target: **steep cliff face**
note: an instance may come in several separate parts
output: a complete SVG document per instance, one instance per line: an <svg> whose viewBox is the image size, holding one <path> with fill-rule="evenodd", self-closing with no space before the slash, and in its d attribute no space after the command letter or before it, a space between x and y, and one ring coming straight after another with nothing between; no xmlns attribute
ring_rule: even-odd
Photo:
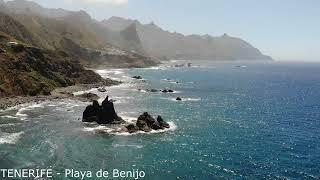
<svg viewBox="0 0 320 180"><path fill-rule="evenodd" d="M10 47L6 47L0 46L2 51L0 54L0 96L21 95L49 95L52 90L58 87L64 87L80 83L89 83L100 82L103 80L100 76L89 70L85 70L78 62L71 59L62 52L55 52L47 50L44 50L32 47L28 47L21 45L15 45Z"/></svg>
<svg viewBox="0 0 320 180"><path fill-rule="evenodd" d="M14 95L29 95L33 96L42 94L47 95L55 88L60 87L64 87L80 83L89 83L102 82L103 80L100 76L90 70L86 70L80 63L71 56L62 51L47 50L36 47L26 43L29 42L33 42L33 35L21 24L10 17L5 15L0 15L1 24L0 29L0 97Z"/></svg>

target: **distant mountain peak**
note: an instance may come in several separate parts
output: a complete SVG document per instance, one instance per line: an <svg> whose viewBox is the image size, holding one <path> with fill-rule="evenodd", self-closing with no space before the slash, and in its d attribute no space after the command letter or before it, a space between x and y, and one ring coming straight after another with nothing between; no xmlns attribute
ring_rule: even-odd
<svg viewBox="0 0 320 180"><path fill-rule="evenodd" d="M6 4L9 8L10 7L20 9L27 9L29 8L36 9L38 10L43 8L43 7L36 3L31 1L23 0L14 0L12 1L7 1Z"/></svg>
<svg viewBox="0 0 320 180"><path fill-rule="evenodd" d="M91 20L92 19L90 15L85 11L84 10L80 10L80 11L75 12L70 15L75 16L81 19Z"/></svg>
<svg viewBox="0 0 320 180"><path fill-rule="evenodd" d="M16 0L3 2L5 1L1 0L0 0L0 4L2 4L9 12L17 14L37 15L49 17L54 17L54 18L58 17L62 17L67 15L72 12L60 8L58 9L45 8L35 2L26 0Z"/></svg>
<svg viewBox="0 0 320 180"><path fill-rule="evenodd" d="M225 33L220 37L225 38L229 38L230 36L226 33Z"/></svg>
<svg viewBox="0 0 320 180"><path fill-rule="evenodd" d="M105 19L104 21L113 20L128 20L126 19L121 17L115 16L110 17L109 19Z"/></svg>
<svg viewBox="0 0 320 180"><path fill-rule="evenodd" d="M152 21L148 24L145 25L152 28L163 30L162 29L162 28L157 25Z"/></svg>
<svg viewBox="0 0 320 180"><path fill-rule="evenodd" d="M139 44L141 43L140 40L139 35L138 37L137 27L136 23L132 23L132 24L127 27L127 28L122 31L121 30L121 35L128 41L134 42Z"/></svg>
<svg viewBox="0 0 320 180"><path fill-rule="evenodd" d="M153 22L155 21L152 21L147 25L152 26L158 26Z"/></svg>

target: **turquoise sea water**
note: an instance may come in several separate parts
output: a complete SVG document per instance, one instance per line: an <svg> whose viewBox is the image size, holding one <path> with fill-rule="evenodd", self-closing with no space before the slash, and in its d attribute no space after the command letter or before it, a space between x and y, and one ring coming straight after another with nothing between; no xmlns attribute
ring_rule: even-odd
<svg viewBox="0 0 320 180"><path fill-rule="evenodd" d="M128 121L133 121L142 113L148 110L153 116L160 115L172 124L172 128L166 132L129 135L125 133L108 133L112 129L92 124L84 124L79 120L87 104L69 100L61 102L47 102L36 105L27 105L0 112L0 168L51 168L58 172L63 172L65 168L96 171L100 169L140 170L145 171L146 179L284 179L320 179L320 173L320 64L314 63L212 63L196 61L191 68L184 67L174 68L172 64L181 62L172 62L156 68L127 70L121 69L99 70L100 75L113 77L126 82L119 86L107 88L109 96L116 100L115 106L118 113ZM175 90L175 94L149 93L142 90L169 88ZM140 74L146 81L133 80L129 77ZM182 103L174 100L179 96L183 98ZM54 179L69 179L57 175ZM99 93L102 98L107 94ZM94 88L92 92L97 92Z"/></svg>

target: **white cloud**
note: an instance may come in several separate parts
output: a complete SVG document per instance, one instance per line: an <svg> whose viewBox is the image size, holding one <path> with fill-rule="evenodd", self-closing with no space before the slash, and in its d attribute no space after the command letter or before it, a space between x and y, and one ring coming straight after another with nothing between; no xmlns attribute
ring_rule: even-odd
<svg viewBox="0 0 320 180"><path fill-rule="evenodd" d="M73 3L81 2L82 3L90 4L101 3L105 4L120 5L124 5L128 3L128 0L66 0Z"/></svg>

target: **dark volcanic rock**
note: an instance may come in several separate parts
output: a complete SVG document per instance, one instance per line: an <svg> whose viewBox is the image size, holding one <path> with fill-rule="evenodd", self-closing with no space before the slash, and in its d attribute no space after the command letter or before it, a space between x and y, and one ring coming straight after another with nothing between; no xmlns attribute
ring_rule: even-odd
<svg viewBox="0 0 320 180"><path fill-rule="evenodd" d="M131 78L136 79L140 80L143 79L142 76L134 76Z"/></svg>
<svg viewBox="0 0 320 180"><path fill-rule="evenodd" d="M165 89L161 91L164 93L173 93L174 91L170 89Z"/></svg>
<svg viewBox="0 0 320 180"><path fill-rule="evenodd" d="M133 124L130 124L127 126L126 127L129 133L134 133L140 130L139 129L139 128Z"/></svg>
<svg viewBox="0 0 320 180"><path fill-rule="evenodd" d="M93 104L86 107L85 111L83 112L83 116L82 121L85 122L96 122L99 124L121 124L126 122L120 117L119 117L115 111L113 103L107 96L106 99L102 102L102 106L99 105L98 101L93 101ZM161 130L166 128L170 128L169 124L163 120L161 116L158 116L157 120L156 120L150 115L146 112L139 116L137 120L136 125L132 124L125 126L126 130L126 132L133 133L140 131L149 132L153 130Z"/></svg>
<svg viewBox="0 0 320 180"><path fill-rule="evenodd" d="M168 91L169 90L165 89L161 91L164 93L168 93Z"/></svg>
<svg viewBox="0 0 320 180"><path fill-rule="evenodd" d="M100 107L98 101L94 100L92 105L87 106L84 112L83 113L83 117L82 121L85 122L96 122L98 118L98 114L100 110Z"/></svg>
<svg viewBox="0 0 320 180"><path fill-rule="evenodd" d="M154 92L152 93L156 92L159 92L159 90L155 89L148 89L145 91L150 92Z"/></svg>
<svg viewBox="0 0 320 180"><path fill-rule="evenodd" d="M167 122L163 120L161 116L158 116L157 120L161 127L166 128L170 128L170 126Z"/></svg>
<svg viewBox="0 0 320 180"><path fill-rule="evenodd" d="M107 97L102 103L102 105L101 107L97 101L93 101L93 105L89 105L84 112L82 121L85 122L96 122L99 124L118 124L123 123L123 119L117 115L117 114L115 111L114 106L112 101L109 101L108 96Z"/></svg>
<svg viewBox="0 0 320 180"><path fill-rule="evenodd" d="M108 91L104 88L99 88L98 91L103 93Z"/></svg>
<svg viewBox="0 0 320 180"><path fill-rule="evenodd" d="M102 106L98 116L99 117L97 123L100 124L108 124L112 123L116 121L120 121L121 120L118 116L115 111L113 102L111 101L109 101L109 97L107 96L105 100L102 102Z"/></svg>
<svg viewBox="0 0 320 180"><path fill-rule="evenodd" d="M160 115L156 121L151 115L150 115L146 112L139 116L139 117L136 124L140 131L141 130L147 132L151 131L152 129L155 130L159 130L167 128L170 128L170 125L161 118L161 116Z"/></svg>
<svg viewBox="0 0 320 180"><path fill-rule="evenodd" d="M178 101L182 101L182 98L181 97L177 97L176 100Z"/></svg>
<svg viewBox="0 0 320 180"><path fill-rule="evenodd" d="M147 125L146 121L142 119L138 119L136 124L139 129L140 130L146 132L150 132L152 129Z"/></svg>
<svg viewBox="0 0 320 180"><path fill-rule="evenodd" d="M144 121L147 125L149 127L155 130L157 130L161 129L161 128L158 122L150 115L146 112L145 113L139 116L138 121Z"/></svg>

